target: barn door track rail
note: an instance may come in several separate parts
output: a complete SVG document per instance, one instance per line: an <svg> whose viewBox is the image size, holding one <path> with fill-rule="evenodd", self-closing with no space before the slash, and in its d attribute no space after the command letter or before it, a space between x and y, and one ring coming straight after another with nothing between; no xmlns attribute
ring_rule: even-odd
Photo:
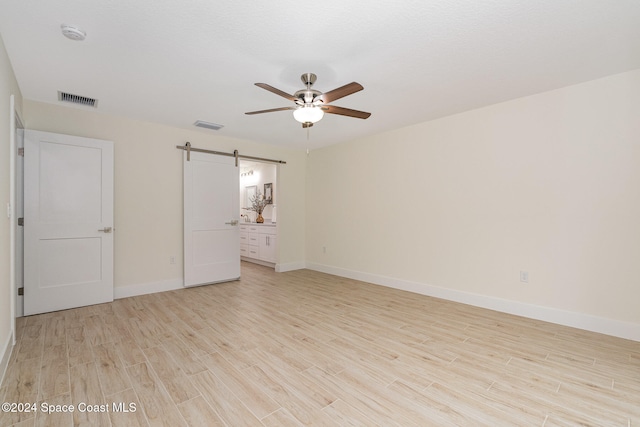
<svg viewBox="0 0 640 427"><path fill-rule="evenodd" d="M176 148L187 152L187 161L190 161L190 152L198 152L226 156L235 158L235 164L237 168L239 159L244 159L280 164L286 164L286 161L265 158L243 155L239 154L238 150L236 150L232 153L220 152L218 151L195 148L192 147L190 142L186 142L184 146L180 145L176 146Z"/></svg>

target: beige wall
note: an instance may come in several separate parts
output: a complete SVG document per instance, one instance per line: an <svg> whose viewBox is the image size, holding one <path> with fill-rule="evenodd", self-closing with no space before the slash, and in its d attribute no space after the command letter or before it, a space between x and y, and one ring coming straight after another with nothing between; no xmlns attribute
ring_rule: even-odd
<svg viewBox="0 0 640 427"><path fill-rule="evenodd" d="M307 258L311 267L358 277L359 272L374 277L411 282L417 286L445 289L468 295L478 295L513 302L634 324L636 334L640 323L640 70L629 72L408 127L312 152L308 159L307 186ZM529 271L529 284L519 282L519 272Z"/></svg>
<svg viewBox="0 0 640 427"><path fill-rule="evenodd" d="M540 307L560 313L574 313L631 324L636 334L640 323L638 279L640 272L640 124L640 70L637 70L436 120L315 151L310 155L247 141L120 118L77 109L25 101L23 118L27 128L105 139L115 141L116 287L179 280L182 276L182 224L181 155L174 147L188 140L198 147L283 159L289 164L280 167L278 178L278 216L280 264L293 268L305 265L345 274L362 273L369 277L415 284L413 290L430 292L435 289L504 301L506 305ZM0 227L0 344L8 335L8 227ZM8 199L8 101L0 104L0 158L2 174L0 201ZM19 92L3 48L0 52L0 96ZM529 284L519 282L519 271L529 271ZM175 255L179 263L170 266L169 257Z"/></svg>
<svg viewBox="0 0 640 427"><path fill-rule="evenodd" d="M305 180L306 156L303 151L286 150L272 146L224 137L224 131L209 134L101 114L96 112L29 101L24 101L25 128L115 141L115 288L136 285L172 282L182 279L183 236L182 205L182 152L174 148L189 140L194 147L229 152L238 149L241 154L285 160L287 164L280 167L278 219L279 245L279 263L283 265L304 263L304 238ZM176 256L176 265L169 264L170 256Z"/></svg>
<svg viewBox="0 0 640 427"><path fill-rule="evenodd" d="M6 52L2 39L0 37L0 379L5 370L1 362L11 339L11 313L10 252L10 222L6 214L6 205L10 200L10 135L11 131L10 114L10 95L14 95L16 111L21 112L22 97L16 81L14 73Z"/></svg>

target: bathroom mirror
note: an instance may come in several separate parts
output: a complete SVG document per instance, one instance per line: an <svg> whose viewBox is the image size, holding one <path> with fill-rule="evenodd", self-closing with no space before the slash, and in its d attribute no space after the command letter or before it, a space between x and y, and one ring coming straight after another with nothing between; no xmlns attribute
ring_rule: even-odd
<svg viewBox="0 0 640 427"><path fill-rule="evenodd" d="M257 194L257 187L258 186L255 185L251 186L246 186L245 189L245 207L251 207L251 198L256 196Z"/></svg>

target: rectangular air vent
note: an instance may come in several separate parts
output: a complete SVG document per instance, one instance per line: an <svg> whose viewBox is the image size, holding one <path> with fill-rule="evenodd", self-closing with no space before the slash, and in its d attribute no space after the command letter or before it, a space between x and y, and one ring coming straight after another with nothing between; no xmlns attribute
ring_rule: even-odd
<svg viewBox="0 0 640 427"><path fill-rule="evenodd" d="M199 120L194 123L195 126L209 129L214 130L218 130L225 126L218 124L215 123Z"/></svg>
<svg viewBox="0 0 640 427"><path fill-rule="evenodd" d="M76 95L60 91L58 91L58 100L64 102L65 102L97 108L97 100L92 98Z"/></svg>

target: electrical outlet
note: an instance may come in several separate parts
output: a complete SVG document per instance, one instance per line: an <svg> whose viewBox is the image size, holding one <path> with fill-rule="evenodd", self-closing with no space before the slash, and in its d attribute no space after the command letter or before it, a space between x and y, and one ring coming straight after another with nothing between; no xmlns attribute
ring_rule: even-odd
<svg viewBox="0 0 640 427"><path fill-rule="evenodd" d="M529 273L526 271L520 271L520 281L524 283L528 283L529 281Z"/></svg>
<svg viewBox="0 0 640 427"><path fill-rule="evenodd" d="M174 256L170 256L169 261L170 264L175 264L176 262L176 257Z"/></svg>

